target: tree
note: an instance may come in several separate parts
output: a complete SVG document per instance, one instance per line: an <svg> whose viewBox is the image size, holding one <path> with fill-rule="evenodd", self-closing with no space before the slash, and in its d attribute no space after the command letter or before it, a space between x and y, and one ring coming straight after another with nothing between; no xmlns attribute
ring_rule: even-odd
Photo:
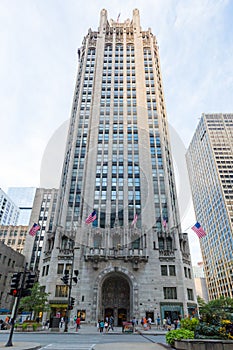
<svg viewBox="0 0 233 350"><path fill-rule="evenodd" d="M203 298L202 298L198 295L197 294L197 299L198 307L200 308L205 306L206 304L206 303Z"/></svg>
<svg viewBox="0 0 233 350"><path fill-rule="evenodd" d="M203 321L215 325L220 324L221 320L225 320L227 319L231 321L233 321L233 316L232 318L233 312L233 299L229 298L230 297L224 298L226 297L221 297L218 299L212 300L206 304L200 307L199 311Z"/></svg>
<svg viewBox="0 0 233 350"><path fill-rule="evenodd" d="M34 319L38 316L39 312L43 312L51 310L50 309L50 307L48 303L48 297L50 293L48 293L44 292L44 287L40 286L39 283L35 283L31 290L31 295L29 296L23 297L20 301L19 310L24 311L34 312Z"/></svg>

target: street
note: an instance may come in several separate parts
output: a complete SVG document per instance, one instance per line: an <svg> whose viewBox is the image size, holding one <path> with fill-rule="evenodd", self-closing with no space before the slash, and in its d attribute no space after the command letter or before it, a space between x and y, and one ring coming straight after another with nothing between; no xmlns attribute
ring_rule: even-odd
<svg viewBox="0 0 233 350"><path fill-rule="evenodd" d="M71 333L18 333L16 332L13 337L13 344L20 342L28 342L39 343L42 347L42 349L47 349L51 350L56 349L62 349L67 350L71 349L84 350L89 350L93 349L94 345L98 344L115 343L157 343L166 344L165 339L165 335L156 335L148 334L144 335L134 334L126 334L116 333L118 334L110 333L106 334L94 333L89 334ZM1 342L7 342L9 334L1 332Z"/></svg>

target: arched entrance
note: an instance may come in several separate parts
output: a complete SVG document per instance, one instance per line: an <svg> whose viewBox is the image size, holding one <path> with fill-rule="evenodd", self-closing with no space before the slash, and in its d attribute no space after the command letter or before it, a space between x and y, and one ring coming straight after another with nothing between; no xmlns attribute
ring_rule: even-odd
<svg viewBox="0 0 233 350"><path fill-rule="evenodd" d="M126 278L123 277L119 274L112 274L104 280L102 285L101 298L102 302L100 306L102 310L101 309L101 313L104 317L108 317L113 316L115 325L121 326L123 321L130 319L130 287L129 283Z"/></svg>

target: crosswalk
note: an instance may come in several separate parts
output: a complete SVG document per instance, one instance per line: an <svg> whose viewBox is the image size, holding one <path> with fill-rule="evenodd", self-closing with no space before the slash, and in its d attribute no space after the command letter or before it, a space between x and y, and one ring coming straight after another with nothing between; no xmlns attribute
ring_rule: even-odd
<svg viewBox="0 0 233 350"><path fill-rule="evenodd" d="M41 348L41 350L43 349L50 350L86 350L94 350L94 348L95 344L87 343L82 343L84 344L78 343L69 344L65 343L56 343L52 344L49 344Z"/></svg>

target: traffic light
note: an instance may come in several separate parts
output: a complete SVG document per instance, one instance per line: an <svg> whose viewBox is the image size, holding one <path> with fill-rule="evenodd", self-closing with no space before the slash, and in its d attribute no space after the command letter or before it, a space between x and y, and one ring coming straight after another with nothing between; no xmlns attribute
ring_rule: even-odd
<svg viewBox="0 0 233 350"><path fill-rule="evenodd" d="M71 297L70 304L72 307L74 306L75 302L75 298L73 297Z"/></svg>
<svg viewBox="0 0 233 350"><path fill-rule="evenodd" d="M77 277L79 274L79 270L74 270L75 277L72 278L73 282L77 284L78 280L78 277Z"/></svg>
<svg viewBox="0 0 233 350"><path fill-rule="evenodd" d="M22 296L30 296L31 294L31 290L34 285L36 277L36 274L31 272L28 272L26 275L26 279L24 285L24 287L22 291Z"/></svg>
<svg viewBox="0 0 233 350"><path fill-rule="evenodd" d="M64 272L66 273L65 274L61 279L65 285L68 285L69 281L69 273Z"/></svg>
<svg viewBox="0 0 233 350"><path fill-rule="evenodd" d="M12 277L10 289L10 293L9 294L15 297L17 297L19 294L20 286L21 274L19 271L18 273L14 273Z"/></svg>

